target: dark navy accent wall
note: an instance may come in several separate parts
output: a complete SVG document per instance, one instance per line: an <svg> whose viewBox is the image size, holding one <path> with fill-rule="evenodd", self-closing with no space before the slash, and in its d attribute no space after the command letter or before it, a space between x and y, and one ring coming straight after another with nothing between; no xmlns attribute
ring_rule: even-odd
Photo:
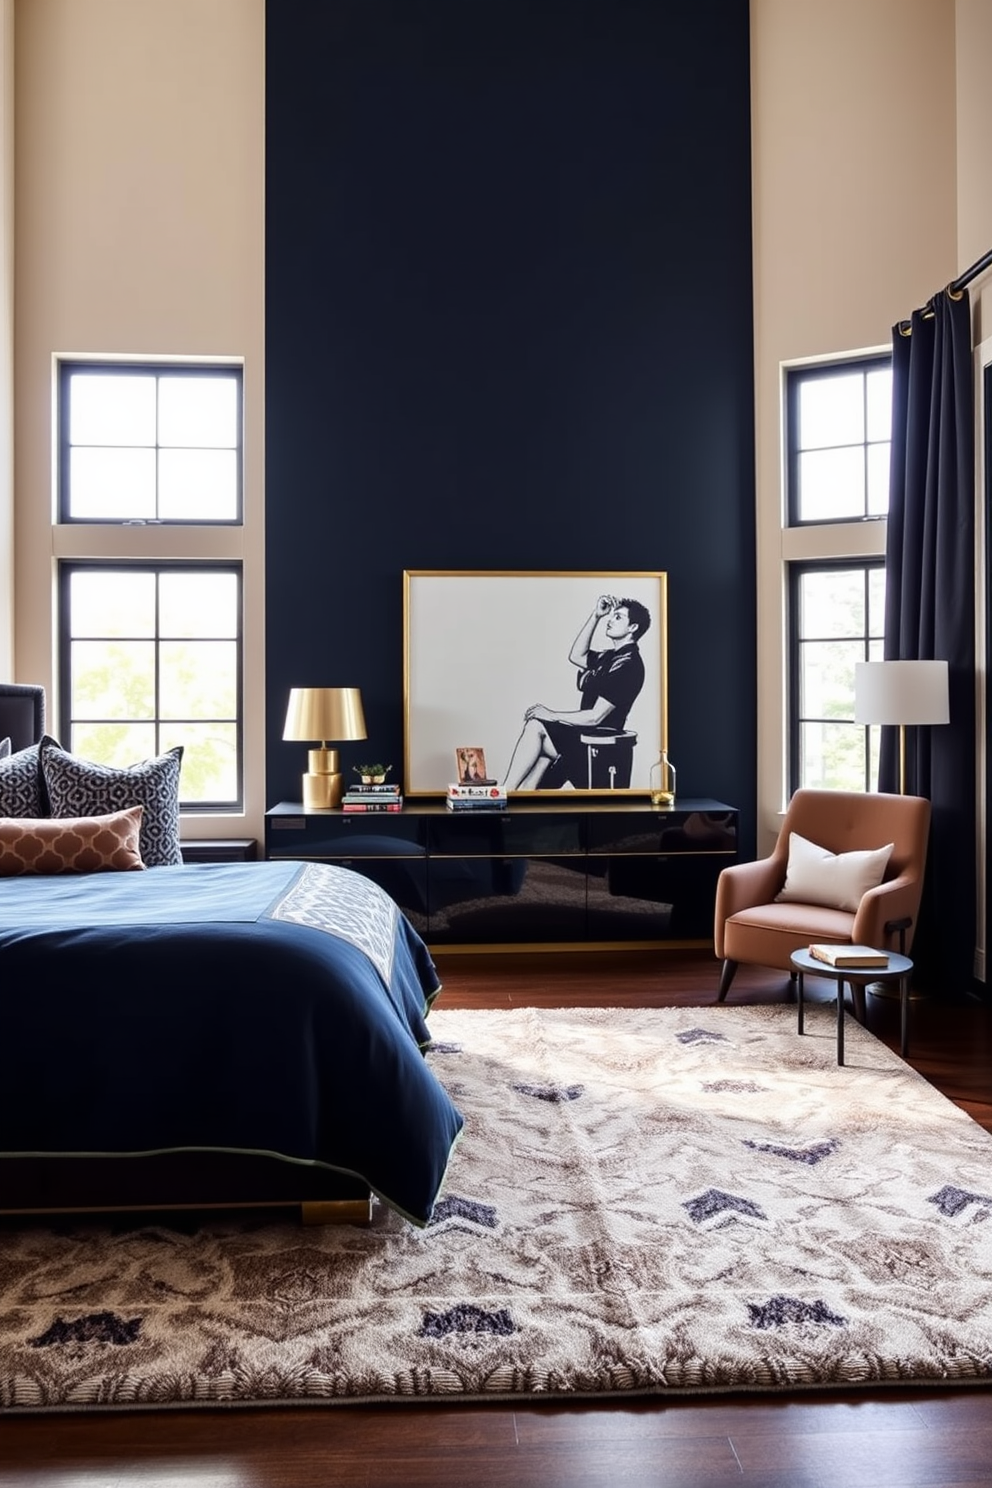
<svg viewBox="0 0 992 1488"><path fill-rule="evenodd" d="M291 685L360 685L370 742L342 750L345 772L364 754L402 764L402 575L404 568L669 571L670 744L683 794L720 797L742 808L745 852L753 830L755 783L755 588L748 0L370 0L279 0L267 7L266 398L268 802L297 798L306 749L280 740Z"/></svg>

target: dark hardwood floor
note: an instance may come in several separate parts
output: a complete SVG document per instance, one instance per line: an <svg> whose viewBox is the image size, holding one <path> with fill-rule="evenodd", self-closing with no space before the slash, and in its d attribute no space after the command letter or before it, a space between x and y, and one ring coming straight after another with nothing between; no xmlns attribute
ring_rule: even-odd
<svg viewBox="0 0 992 1488"><path fill-rule="evenodd" d="M987 1488L992 1482L992 1385L986 1388L898 1388L775 1396L759 1395L565 1406L521 1404L443 1409L431 1405L194 1411L0 1418L0 1488L125 1488L173 1488L335 1488L339 1485L469 1488L611 1488L615 1485L674 1485L697 1488L739 1483L757 1488L930 1485L934 1488ZM718 969L711 955L700 952L438 956L446 1007L510 1007L523 1004L629 1006L709 1003L715 999ZM913 1002L910 1063L987 1129L992 1131L992 1008L982 1002ZM730 1001L781 1002L789 994L786 976L742 968L730 993ZM898 1048L898 1003L869 997L868 1027L893 1048ZM808 981L808 995L830 998L829 984Z"/></svg>

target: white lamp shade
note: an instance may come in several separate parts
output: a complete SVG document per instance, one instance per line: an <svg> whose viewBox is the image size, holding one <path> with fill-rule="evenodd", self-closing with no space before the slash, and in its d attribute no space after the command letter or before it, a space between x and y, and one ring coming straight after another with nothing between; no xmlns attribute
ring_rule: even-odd
<svg viewBox="0 0 992 1488"><path fill-rule="evenodd" d="M855 663L855 723L895 725L918 725L945 724L949 722L948 665L945 660L896 660Z"/></svg>
<svg viewBox="0 0 992 1488"><path fill-rule="evenodd" d="M284 740L320 742L366 739L366 729L360 692L358 688L318 687L291 689L283 733Z"/></svg>

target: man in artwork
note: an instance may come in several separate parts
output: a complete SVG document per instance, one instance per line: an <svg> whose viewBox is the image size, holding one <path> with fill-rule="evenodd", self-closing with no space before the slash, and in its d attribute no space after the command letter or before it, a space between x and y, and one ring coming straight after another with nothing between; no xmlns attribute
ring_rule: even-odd
<svg viewBox="0 0 992 1488"><path fill-rule="evenodd" d="M609 737L625 729L628 714L643 686L645 671L638 644L650 625L650 611L637 600L602 594L573 642L568 659L576 667L581 706L573 711L557 711L538 703L526 709L523 726L511 756L503 784L510 790L556 789L568 784L582 788L588 776L587 747L579 736L599 733ZM609 646L603 650L592 650L592 640L601 621Z"/></svg>

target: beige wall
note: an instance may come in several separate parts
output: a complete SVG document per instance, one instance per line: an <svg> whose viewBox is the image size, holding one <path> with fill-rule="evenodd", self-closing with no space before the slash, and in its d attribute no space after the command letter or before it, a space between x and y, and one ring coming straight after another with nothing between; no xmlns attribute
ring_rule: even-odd
<svg viewBox="0 0 992 1488"><path fill-rule="evenodd" d="M992 112L992 92L988 85L988 65L992 55L992 3L988 0L957 0L956 58L957 62L958 271L982 259L992 247ZM988 785L985 769L985 718L988 687L986 663L987 638L984 608L985 564L979 564L977 591L977 710L979 723L978 834L976 849L979 888L976 974L987 981L988 928L985 911L988 846L984 831ZM980 554L986 551L986 454L981 432L987 425L983 397L985 370L992 365L992 272L986 272L972 286L977 391L976 488L977 534Z"/></svg>
<svg viewBox="0 0 992 1488"><path fill-rule="evenodd" d="M980 259L992 248L992 91L989 85L989 68L992 61L992 0L957 0L956 14L958 242L957 273ZM987 273L971 289L975 312L975 344L992 336L992 273Z"/></svg>
<svg viewBox="0 0 992 1488"><path fill-rule="evenodd" d="M15 344L16 545L15 668L17 680L54 684L51 587L59 536L53 536L52 386L55 354L178 356L243 359L245 368L245 586L250 605L246 618L246 753L248 804L244 829L260 837L263 818L263 456L264 0L15 0L15 241L17 258ZM108 528L97 546L101 557L126 551L126 530ZM218 824L199 820L191 830L216 835Z"/></svg>
<svg viewBox="0 0 992 1488"><path fill-rule="evenodd" d="M768 848L786 796L785 743L784 559L816 555L817 533L782 534L782 380L784 364L890 345L891 328L958 272L957 233L955 0L752 0L752 42L758 593L759 765L758 792L759 850ZM883 524L857 523L831 533L850 554L884 552Z"/></svg>
<svg viewBox="0 0 992 1488"><path fill-rule="evenodd" d="M777 829L786 794L785 741L784 562L823 552L820 533L782 533L782 377L787 364L891 344L891 327L992 249L992 91L987 87L992 44L991 0L760 0L751 0L752 34L758 594L759 763L758 786L759 850L767 849ZM978 360L992 361L992 273L971 286L976 345L985 338ZM860 523L831 531L850 555L884 552L884 524ZM984 832L975 845L979 868L979 917L976 971L984 976ZM979 612L979 718L985 685L983 616ZM983 481L980 441L976 494L982 552ZM983 606L983 572L977 571L977 597ZM979 766L979 800L985 798L984 770Z"/></svg>
<svg viewBox="0 0 992 1488"><path fill-rule="evenodd" d="M0 0L0 453L0 617L0 678L11 681L14 670L13 549L14 533L13 496L13 301L14 290L13 217L14 0Z"/></svg>
<svg viewBox="0 0 992 1488"><path fill-rule="evenodd" d="M52 359L55 353L243 356L246 370L246 565L252 604L247 618L249 831L261 831L263 718L262 667L264 0L0 0L0 68L9 65L9 16L16 29L16 600L12 657L8 582L0 590L0 674L52 684ZM992 94L985 82L992 51L992 3L983 0L752 0L755 344L758 523L759 848L775 831L785 791L784 749L783 556L803 556L781 534L781 380L784 363L888 345L891 326L992 245ZM4 305L10 299L9 215L0 199L0 441L7 407ZM0 582L9 579L9 487L0 458ZM871 523L841 533L849 552L880 551L881 534ZM974 290L978 331L992 336L992 275ZM0 114L0 159L11 138Z"/></svg>

